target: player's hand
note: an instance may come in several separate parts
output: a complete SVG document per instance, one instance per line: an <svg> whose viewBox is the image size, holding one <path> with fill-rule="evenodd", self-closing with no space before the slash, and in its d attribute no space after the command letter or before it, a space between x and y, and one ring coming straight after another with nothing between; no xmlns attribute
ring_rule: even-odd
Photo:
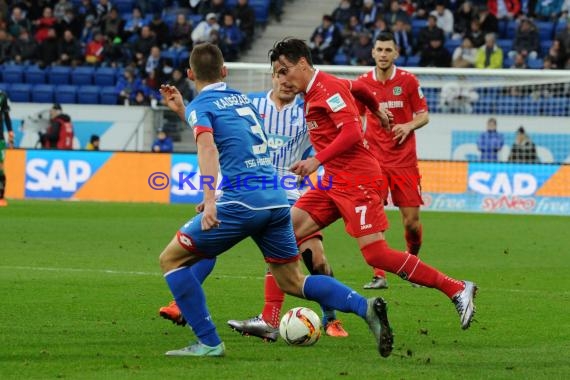
<svg viewBox="0 0 570 380"><path fill-rule="evenodd" d="M201 221L201 229L204 231L210 230L210 229L219 227L221 221L217 217L217 210L216 206L215 201L211 201L213 202L208 202L204 204L203 213Z"/></svg>
<svg viewBox="0 0 570 380"><path fill-rule="evenodd" d="M185 106L184 107L184 102L181 94L177 88L171 85L161 85L160 92L164 99L166 105L174 112L179 113L184 110Z"/></svg>
<svg viewBox="0 0 570 380"><path fill-rule="evenodd" d="M202 213L204 211L204 207L205 205L203 200L201 203L200 201L200 203L196 205L195 209L196 213Z"/></svg>
<svg viewBox="0 0 570 380"><path fill-rule="evenodd" d="M321 163L314 157L310 157L310 158L303 160L297 162L291 166L290 170L294 173L302 177L308 176L309 175L317 170Z"/></svg>
<svg viewBox="0 0 570 380"><path fill-rule="evenodd" d="M14 146L14 133L13 131L9 131L8 134L8 146L9 148L13 148Z"/></svg>
<svg viewBox="0 0 570 380"><path fill-rule="evenodd" d="M393 134L394 132L394 136L393 140L398 140L398 144L399 144L403 143L413 129L411 125L405 124L396 124L392 129Z"/></svg>
<svg viewBox="0 0 570 380"><path fill-rule="evenodd" d="M390 110L379 108L376 112L375 114L381 123L381 124L385 129L389 131L393 125L394 123L394 117Z"/></svg>

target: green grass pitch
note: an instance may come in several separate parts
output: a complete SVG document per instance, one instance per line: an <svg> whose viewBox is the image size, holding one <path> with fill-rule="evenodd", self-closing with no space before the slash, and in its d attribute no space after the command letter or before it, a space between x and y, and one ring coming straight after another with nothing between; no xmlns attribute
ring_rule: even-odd
<svg viewBox="0 0 570 380"><path fill-rule="evenodd" d="M158 267L158 254L177 230L194 212L190 205L84 203L44 201L11 201L9 207L0 210L0 332L0 379L179 379L306 379L557 379L570 378L570 273L569 234L570 218L449 213L423 213L424 239L421 258L454 277L471 279L479 285L476 320L468 331L462 331L453 305L443 294L428 288L415 289L395 276L389 276L389 290L365 291L361 286L372 277L353 240L347 236L339 222L325 231L325 247L336 276L366 296L382 295L386 298L395 335L395 350L389 359L380 358L365 323L353 315L339 314L351 336L342 340L323 336L314 347L289 347L282 341L271 344L235 333L224 324L228 319L249 317L261 312L265 263L251 241L246 241L222 256L205 286L210 310L227 349L226 358L170 358L163 355L166 350L184 347L193 336L188 329L175 326L157 316L157 309L172 299ZM386 236L391 245L401 249L404 245L399 213L389 212L391 227ZM317 304L287 296L285 307L308 306L319 312Z"/></svg>

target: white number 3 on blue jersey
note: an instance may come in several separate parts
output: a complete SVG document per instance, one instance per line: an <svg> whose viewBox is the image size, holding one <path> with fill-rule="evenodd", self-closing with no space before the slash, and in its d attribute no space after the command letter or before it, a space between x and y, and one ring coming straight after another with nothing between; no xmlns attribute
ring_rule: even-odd
<svg viewBox="0 0 570 380"><path fill-rule="evenodd" d="M266 153L268 144L266 137L263 131L262 127L259 123L254 111L249 107L242 107L235 110L240 116L244 117L248 116L253 120L254 124L250 126L252 132L260 138L262 139L262 143L257 145L252 145L253 153L257 155Z"/></svg>

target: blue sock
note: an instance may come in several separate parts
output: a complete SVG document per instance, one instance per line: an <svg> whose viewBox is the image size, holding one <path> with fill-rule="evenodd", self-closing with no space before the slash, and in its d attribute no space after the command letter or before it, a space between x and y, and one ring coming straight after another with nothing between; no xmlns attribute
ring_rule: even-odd
<svg viewBox="0 0 570 380"><path fill-rule="evenodd" d="M327 326L326 325L329 321L336 320L336 314L335 310L330 308L326 306L321 305L321 307L323 315L322 320L323 326Z"/></svg>
<svg viewBox="0 0 570 380"><path fill-rule="evenodd" d="M166 281L184 317L200 341L207 346L216 346L222 342L217 333L215 326L212 321L207 307L204 293L200 283L192 271L191 267L184 267L171 271L164 275Z"/></svg>
<svg viewBox="0 0 570 380"><path fill-rule="evenodd" d="M211 259L205 259L201 260L194 264L191 268L193 273L198 281L202 284L209 274L210 274L214 267L216 262L216 258Z"/></svg>
<svg viewBox="0 0 570 380"><path fill-rule="evenodd" d="M315 301L322 305L344 312L353 312L365 319L367 307L367 300L350 288L331 277L322 275L312 275L306 277L303 289L303 293L307 299Z"/></svg>

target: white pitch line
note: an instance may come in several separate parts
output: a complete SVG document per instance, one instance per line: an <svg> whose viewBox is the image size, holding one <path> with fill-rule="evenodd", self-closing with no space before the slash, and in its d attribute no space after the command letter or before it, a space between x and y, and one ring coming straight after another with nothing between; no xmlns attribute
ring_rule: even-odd
<svg viewBox="0 0 570 380"><path fill-rule="evenodd" d="M155 277L162 276L162 274L158 272L126 271L107 269L94 269L72 268L42 267L12 266L0 266L0 269L11 270L34 271L64 272L95 273L117 275L153 276ZM496 288L485 288L485 292L505 292L516 293L539 294L543 295L547 292L551 294L570 296L570 291L561 291L524 289L502 288ZM263 280L265 277L257 276L244 276L221 274L212 274L211 277L218 278L234 279L257 280ZM403 282L395 284L390 284L391 287L399 287L408 286L408 284ZM351 285L355 282L348 282L344 281L345 284Z"/></svg>

